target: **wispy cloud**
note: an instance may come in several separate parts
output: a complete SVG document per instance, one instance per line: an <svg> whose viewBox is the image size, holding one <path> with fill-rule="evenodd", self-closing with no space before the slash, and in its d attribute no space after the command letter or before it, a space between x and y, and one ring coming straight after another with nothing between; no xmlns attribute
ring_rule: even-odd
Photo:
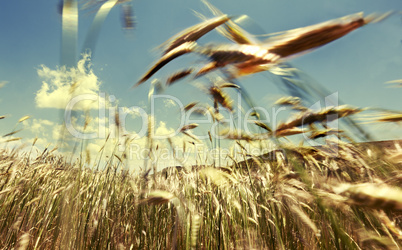
<svg viewBox="0 0 402 250"><path fill-rule="evenodd" d="M65 109L71 100L75 97L86 94L93 95L95 98L82 98L71 108L75 110L98 109L100 104L106 103L103 97L98 97L99 88L101 84L97 77L94 73L91 68L89 55L84 55L82 59L78 62L77 67L70 68L60 67L54 70L42 65L40 69L37 70L38 76L43 79L42 86L40 90L36 93L36 97L35 99L37 107L42 108L48 108Z"/></svg>
<svg viewBox="0 0 402 250"><path fill-rule="evenodd" d="M164 103L165 107L170 108L177 106L177 105L174 100L170 99L166 99L165 101L164 99Z"/></svg>
<svg viewBox="0 0 402 250"><path fill-rule="evenodd" d="M4 87L8 82L9 81L0 81L0 88Z"/></svg>

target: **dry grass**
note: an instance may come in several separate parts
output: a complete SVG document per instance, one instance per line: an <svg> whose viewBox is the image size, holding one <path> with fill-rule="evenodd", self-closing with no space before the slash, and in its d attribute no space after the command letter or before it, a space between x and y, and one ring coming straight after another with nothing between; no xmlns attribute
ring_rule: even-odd
<svg viewBox="0 0 402 250"><path fill-rule="evenodd" d="M201 160L196 166L171 167L157 173L155 164L151 175L150 168L140 175L133 175L122 169L127 157L114 155L103 170L86 167L91 155L82 151L78 161L72 162L56 154L57 149L46 149L33 159L30 152L6 148L8 142L22 139L11 137L20 131L14 129L3 137L5 146L0 153L0 249L239 249L400 249L402 245L402 190L402 165L399 143L390 150L370 145L358 145L339 140L328 140L326 145L318 147L279 143L279 137L309 132L312 139L336 134L340 139L348 138L341 131L328 128L327 122L357 113L363 110L346 106L331 107L315 111L303 107L299 99L291 97L282 99L276 104L291 106L299 114L274 129L260 121L255 121L256 127L264 129L262 133L250 135L241 130L222 129L218 132L240 145L243 161L232 158L233 164L226 167L209 165ZM162 56L140 80L137 85L146 81L165 65L181 55L194 52L206 56L210 62L197 73L196 77L227 66L233 66L239 71L228 79L264 70L288 56L326 44L371 21L377 21L374 17L350 16L320 24L283 33L269 40L270 47L263 46L213 6L205 2L217 17L203 22L180 33L166 42ZM241 89L235 83L225 81L207 88L207 93L212 97L213 107L193 102L184 107L185 112L197 107L203 110L202 114L210 113L216 122L220 123L219 105L233 113L233 102L223 88ZM244 144L267 139L277 141L279 148L266 155L250 156ZM200 46L195 42L202 36L219 26L219 31L236 44ZM151 152L159 150L153 138L154 122L150 116L148 122L147 146ZM167 86L192 73L192 69L172 75L167 81ZM180 131L195 141L199 140L189 132L196 128L198 124L186 124ZM401 122L399 115L382 118L382 122ZM119 119L115 119L117 127L121 125ZM132 26L132 21L128 20L126 26ZM210 143L214 141L209 130ZM168 141L174 151L170 137ZM20 119L22 123L28 116ZM308 129L299 128L306 125Z"/></svg>
<svg viewBox="0 0 402 250"><path fill-rule="evenodd" d="M219 168L198 166L190 170L171 169L151 178L129 174L118 167L120 160L101 171L84 168L82 161L70 164L50 150L41 154L35 159L29 159L28 154L2 150L0 158L0 195L1 209L0 247L9 249L18 247L37 248L132 248L175 248L226 249L239 248L292 249L306 248L319 249L366 249L371 246L394 249L402 246L402 195L401 186L402 165L390 162L380 148L337 143L338 151L336 156L324 148L309 149L297 146L284 146L283 150L274 152L275 157L264 157L250 161L236 162L228 168Z"/></svg>

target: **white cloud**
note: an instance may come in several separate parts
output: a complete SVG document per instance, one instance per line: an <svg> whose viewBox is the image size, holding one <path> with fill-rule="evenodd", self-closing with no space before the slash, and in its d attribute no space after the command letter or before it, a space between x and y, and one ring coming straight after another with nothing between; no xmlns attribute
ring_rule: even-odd
<svg viewBox="0 0 402 250"><path fill-rule="evenodd" d="M62 137L65 127L64 125L57 125L53 127L52 134L52 138L55 142L56 141L62 138L63 136Z"/></svg>
<svg viewBox="0 0 402 250"><path fill-rule="evenodd" d="M172 128L168 128L166 127L166 123L162 121L160 121L158 126L155 131L155 136L160 137L170 136L175 135L175 130Z"/></svg>
<svg viewBox="0 0 402 250"><path fill-rule="evenodd" d="M72 107L75 110L98 109L100 104L104 104L105 102L104 97L96 98L98 95L100 83L96 75L95 75L90 67L90 59L89 55L84 55L83 59L79 61L76 68L71 68L61 67L55 70L50 69L42 64L42 69L38 69L38 76L44 79L41 89L36 94L36 98L35 98L37 107L42 108L48 108L65 109L68 104L73 98L84 94L88 94L94 97L95 100L90 100L90 98L80 98L78 103ZM87 65L89 65L87 70Z"/></svg>
<svg viewBox="0 0 402 250"><path fill-rule="evenodd" d="M28 128L33 134L37 135L42 134L42 135L49 130L48 126L54 126L55 123L49 120L43 119L33 119L31 120L27 120L23 122L23 123L27 129Z"/></svg>
<svg viewBox="0 0 402 250"><path fill-rule="evenodd" d="M128 114L132 119L134 119L138 117L143 117L140 115L144 115L145 111L145 110L140 107L136 106L132 106L134 107L122 107L119 109L121 117L126 118Z"/></svg>
<svg viewBox="0 0 402 250"><path fill-rule="evenodd" d="M170 108L177 106L177 104L174 100L170 99L165 99L163 102L165 106L165 107Z"/></svg>

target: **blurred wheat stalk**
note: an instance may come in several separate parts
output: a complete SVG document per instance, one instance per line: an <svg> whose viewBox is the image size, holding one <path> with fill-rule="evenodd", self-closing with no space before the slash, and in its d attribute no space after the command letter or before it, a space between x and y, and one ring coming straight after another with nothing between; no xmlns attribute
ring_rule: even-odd
<svg viewBox="0 0 402 250"><path fill-rule="evenodd" d="M301 249L400 249L402 245L402 190L401 142L396 141L392 150L388 151L374 145L356 145L333 139L321 147L309 147L301 145L284 144L282 149L273 151L267 156L250 156L243 142L259 140L239 131L228 134L229 139L235 140L245 161L237 160L229 156L233 163L225 167L213 167L201 158L196 166L175 167L134 176L121 168L127 156L126 152L113 154L103 170L99 169L100 156L93 164L88 153L82 151L77 162L71 162L56 153L58 149L46 147L42 152L35 149L35 139L29 152L4 147L0 152L0 247L6 249L46 249L50 248L77 249L89 248L134 249ZM194 42L204 33L221 25L231 25L231 18L224 15L184 32L168 43L167 51L162 57L169 61L175 55L197 51L207 57L214 65L202 71L231 65L251 73L260 67L261 57L267 59L267 49L261 49L261 45L204 47L199 48ZM299 112L295 117L273 129L258 120L254 123L266 132L258 136L288 135L300 132L301 119L305 120L313 138L335 133L343 134L324 127L328 114L336 113L339 118L351 115L363 110L346 106L331 107L316 111L308 110L295 96L277 100L277 105L288 105ZM215 82L204 91L213 98L213 107L192 103L184 107L185 111L198 107L204 112L211 112L215 121L220 121L219 106L231 111L233 106L231 100L224 92L225 88L238 89L239 85L229 82ZM347 31L373 19L360 17L344 24L338 20L324 25L335 25L336 29L350 25ZM241 43L249 39L233 26L226 26L225 34ZM297 39L277 39L279 51L289 51L283 44L293 43L309 29L295 32ZM27 120L29 115L21 118L11 132L2 136L7 144L18 131L17 125ZM196 142L196 137L189 132L199 126L191 122L179 130ZM157 152L151 133L153 122L151 118L148 123L148 146ZM191 70L170 78L168 85L183 76L193 74ZM165 63L160 63L145 75L154 74ZM387 119L383 118L380 122L400 121L394 117ZM304 50L305 46L290 51ZM171 48L175 41L182 41ZM116 127L121 123L116 118Z"/></svg>

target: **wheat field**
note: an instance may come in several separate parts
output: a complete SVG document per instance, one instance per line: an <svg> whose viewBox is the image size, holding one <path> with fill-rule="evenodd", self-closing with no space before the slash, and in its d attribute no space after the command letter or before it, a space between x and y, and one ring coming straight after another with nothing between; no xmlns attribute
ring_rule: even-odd
<svg viewBox="0 0 402 250"><path fill-rule="evenodd" d="M281 97L274 105L288 107L294 115L274 128L261 121L256 111L253 124L260 132L248 133L239 128L227 129L223 121L221 109L233 115L236 104L228 92L242 90L238 79L265 71L291 73L280 67L292 57L326 45L365 25L381 21L391 14L351 15L275 35L263 43L238 26L231 16L224 14L210 3L202 1L215 17L209 19L198 13L203 21L182 31L162 44L160 58L136 81L135 87L146 84L164 67L183 55L202 57L201 63L170 73L165 81L152 81L149 96L185 78L193 81L219 73L220 78L208 78L209 82L199 88L202 95L208 96L210 103L189 103L183 108L184 112L201 109L200 116L210 115L218 131L208 131L211 150L225 140L239 145L241 158L226 156L225 164L211 163L195 155L198 164L180 164L159 170L155 164L146 162L142 171L134 173L126 168L129 159L126 152L114 152L108 160L102 162L103 146L97 155L90 155L84 146L84 141L78 141L75 158L59 153L57 147L47 147L39 152L35 146L37 138L27 148L8 147L9 143L22 139L15 128L2 138L0 154L0 249L402 249L402 141L397 138L391 141L358 143L352 137L353 132L327 126L333 120L348 121L349 126L357 126L352 119L355 115L373 111L369 108L340 105L313 110L304 105L302 98L291 96ZM368 118L370 123L390 123L401 126L401 111L381 110ZM250 153L246 145L268 140L277 146L267 154L257 155ZM147 122L146 144L150 153L160 150L153 137L154 122L149 118ZM214 30L227 39L228 43L202 44L197 40ZM191 132L200 125L190 122L179 129L179 133L193 143L200 140ZM325 140L320 146L311 146L288 139L300 135L311 140ZM133 29L134 23L130 16L126 16L126 26ZM121 131L121 122L116 114L115 125ZM71 93L80 85L75 83L71 87ZM31 117L27 116L20 119L17 125ZM212 132L217 132L220 138L210 136ZM172 146L172 139L168 138L167 143ZM9 118L1 115L0 120Z"/></svg>

